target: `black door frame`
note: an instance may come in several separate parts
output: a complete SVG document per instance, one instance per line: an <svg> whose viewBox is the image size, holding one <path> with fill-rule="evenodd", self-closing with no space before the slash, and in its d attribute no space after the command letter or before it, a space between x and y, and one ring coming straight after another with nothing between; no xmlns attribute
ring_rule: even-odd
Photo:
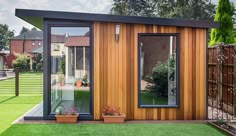
<svg viewBox="0 0 236 136"><path fill-rule="evenodd" d="M54 19L44 18L43 23L43 32L44 42L43 55L44 59L43 64L43 111L43 119L48 120L54 120L55 118L55 114L51 114L51 45L51 41L50 37L51 33L51 27L89 27L90 29L90 114L80 114L79 120L93 120L94 118L93 114L94 112L93 107L94 109L94 104L93 100L94 94L93 96L94 84L94 33L93 22L82 21L68 20Z"/></svg>

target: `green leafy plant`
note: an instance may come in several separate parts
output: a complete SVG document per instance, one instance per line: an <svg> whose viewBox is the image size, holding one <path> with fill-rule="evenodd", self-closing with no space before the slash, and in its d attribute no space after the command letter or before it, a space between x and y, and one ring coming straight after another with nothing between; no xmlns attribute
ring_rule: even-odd
<svg viewBox="0 0 236 136"><path fill-rule="evenodd" d="M76 113L76 108L74 107L70 109L68 108L65 109L63 113L63 108L64 110L63 106L59 106L56 110L56 114L59 115L74 115L72 116L76 115L77 111Z"/></svg>
<svg viewBox="0 0 236 136"><path fill-rule="evenodd" d="M146 77L145 80L150 83L146 88L146 90L155 96L167 96L168 94L168 64L166 63L162 63L164 64L158 64L160 65L157 64L153 69L152 74Z"/></svg>
<svg viewBox="0 0 236 136"><path fill-rule="evenodd" d="M59 115L63 115L62 107L58 107L56 110L56 114Z"/></svg>
<svg viewBox="0 0 236 136"><path fill-rule="evenodd" d="M64 56L61 60L60 65L60 72L64 74L65 74L65 59Z"/></svg>
<svg viewBox="0 0 236 136"><path fill-rule="evenodd" d="M216 122L219 126L220 125L224 124L224 120L221 118L217 118Z"/></svg>
<svg viewBox="0 0 236 136"><path fill-rule="evenodd" d="M13 62L13 68L15 69L17 67L21 70L29 70L30 68L30 57L26 56L28 55L22 54L15 54L16 58Z"/></svg>
<svg viewBox="0 0 236 136"><path fill-rule="evenodd" d="M175 59L176 58L172 57L166 62L161 64L156 64L156 65L153 69L151 74L145 77L145 80L151 84L147 84L146 91L151 93L152 94L157 97L157 96L161 96L165 97L168 96L168 67L175 67ZM172 71L171 76L172 76L172 80L174 80L173 77L175 73L176 72ZM170 76L169 78L171 78ZM174 91L173 93L175 93Z"/></svg>
<svg viewBox="0 0 236 136"><path fill-rule="evenodd" d="M88 78L87 74L85 74L82 80L84 86L87 86L88 84Z"/></svg>
<svg viewBox="0 0 236 136"><path fill-rule="evenodd" d="M215 29L212 29L211 32L211 39L209 44L212 46L213 46L221 42L224 42L225 44L234 43L235 41L234 42L233 25L233 19L232 19L234 12L234 5L232 2L231 4L229 0L219 0L218 4L214 21L215 21L220 23L220 27Z"/></svg>
<svg viewBox="0 0 236 136"><path fill-rule="evenodd" d="M38 63L36 66L36 70L41 71L43 67L42 63Z"/></svg>

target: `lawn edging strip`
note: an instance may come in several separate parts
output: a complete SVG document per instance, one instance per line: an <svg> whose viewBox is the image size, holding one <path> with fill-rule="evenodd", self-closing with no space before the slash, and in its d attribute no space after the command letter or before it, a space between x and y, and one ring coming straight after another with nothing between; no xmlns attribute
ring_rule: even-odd
<svg viewBox="0 0 236 136"><path fill-rule="evenodd" d="M228 130L217 125L215 123L211 121L207 121L208 124L217 129L229 135L234 136L235 136L235 134L229 131Z"/></svg>

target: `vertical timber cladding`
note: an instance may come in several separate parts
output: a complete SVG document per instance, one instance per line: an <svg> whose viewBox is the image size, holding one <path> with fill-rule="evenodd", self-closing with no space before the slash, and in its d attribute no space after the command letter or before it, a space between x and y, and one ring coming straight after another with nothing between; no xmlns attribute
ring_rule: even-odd
<svg viewBox="0 0 236 136"><path fill-rule="evenodd" d="M98 120L102 119L102 108L107 105L119 106L121 111L122 112L126 113L128 120L194 120L192 119L201 120L206 119L206 51L206 39L207 29L197 28L174 27L153 25L131 24L121 24L119 42L115 43L115 27L118 23L94 22L94 119ZM180 101L179 108L138 108L138 55L137 57L138 49L138 34L143 32L156 33L180 33Z"/></svg>

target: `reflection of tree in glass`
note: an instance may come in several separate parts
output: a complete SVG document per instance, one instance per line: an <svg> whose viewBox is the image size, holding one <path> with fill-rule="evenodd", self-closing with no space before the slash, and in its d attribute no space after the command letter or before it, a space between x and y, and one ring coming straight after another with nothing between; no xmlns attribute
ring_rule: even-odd
<svg viewBox="0 0 236 136"><path fill-rule="evenodd" d="M152 94L157 97L159 96L168 97L168 66L172 68L176 67L175 66L175 59L176 58L172 57L166 62L161 64L156 64L156 65L153 69L151 74L146 77L145 78L146 81L149 82L148 86L146 87L146 91L151 93ZM175 69L170 75L169 79L170 78L173 82L175 74Z"/></svg>
<svg viewBox="0 0 236 136"><path fill-rule="evenodd" d="M150 83L146 88L146 90L152 94L157 97L158 96L164 96L164 97L168 96L168 63L157 64L153 69L152 74L147 76L145 80Z"/></svg>

